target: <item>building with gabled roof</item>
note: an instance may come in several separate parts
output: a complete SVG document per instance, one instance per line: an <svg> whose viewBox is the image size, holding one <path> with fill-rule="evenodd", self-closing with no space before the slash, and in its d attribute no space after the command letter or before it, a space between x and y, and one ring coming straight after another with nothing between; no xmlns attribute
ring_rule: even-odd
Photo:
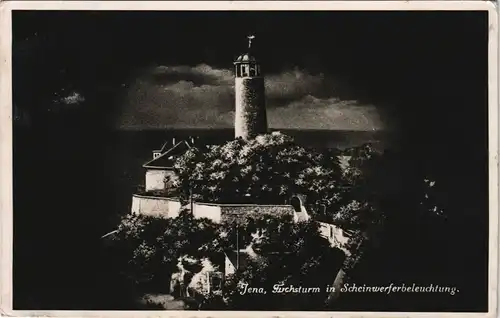
<svg viewBox="0 0 500 318"><path fill-rule="evenodd" d="M162 147L158 150L154 150L152 151L153 155L153 159L155 159L159 157L160 155L164 153L168 150L169 150L169 147L172 146L176 145L176 140L177 139L173 138L171 143L168 141L165 142Z"/></svg>
<svg viewBox="0 0 500 318"><path fill-rule="evenodd" d="M193 146L183 139L182 141L175 143L172 148L166 150L169 143L165 143L161 149L153 151L153 159L144 164L142 167L146 169L145 178L145 191L159 191L167 189L170 187L175 178L174 167L176 159L183 155L188 150Z"/></svg>

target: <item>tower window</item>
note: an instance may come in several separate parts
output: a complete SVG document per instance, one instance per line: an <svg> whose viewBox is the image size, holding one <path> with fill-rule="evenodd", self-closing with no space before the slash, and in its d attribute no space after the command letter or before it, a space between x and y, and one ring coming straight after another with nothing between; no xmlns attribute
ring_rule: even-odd
<svg viewBox="0 0 500 318"><path fill-rule="evenodd" d="M257 74L256 65L252 64L251 66L250 64L249 72L249 76L257 76Z"/></svg>
<svg viewBox="0 0 500 318"><path fill-rule="evenodd" d="M241 75L242 77L246 77L249 76L249 65L245 64L243 65L241 65L241 70L242 74Z"/></svg>
<svg viewBox="0 0 500 318"><path fill-rule="evenodd" d="M235 66L235 76L238 77L251 77L260 76L260 65L256 64L240 64Z"/></svg>

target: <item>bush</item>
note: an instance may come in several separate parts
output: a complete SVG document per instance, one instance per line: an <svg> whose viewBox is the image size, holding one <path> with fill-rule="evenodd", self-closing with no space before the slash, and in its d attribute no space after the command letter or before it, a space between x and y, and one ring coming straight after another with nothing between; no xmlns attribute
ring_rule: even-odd
<svg viewBox="0 0 500 318"><path fill-rule="evenodd" d="M153 291L164 291L169 290L170 275L176 270L180 257L187 256L200 259L212 253L209 247L218 236L218 226L207 219L194 219L188 211L184 210L175 218L160 218L141 215L129 214L123 218L113 239L112 249L121 273L131 285Z"/></svg>
<svg viewBox="0 0 500 318"><path fill-rule="evenodd" d="M136 191L136 194L140 195L149 196L164 197L171 198L175 198L179 196L179 192L178 192L177 188L172 187L163 189L161 190L150 190L146 191L144 186L139 186Z"/></svg>
<svg viewBox="0 0 500 318"><path fill-rule="evenodd" d="M228 231L225 237L227 249L233 251L235 247L236 237L236 229L240 230L239 240L241 249L250 245L257 255L248 254L245 258L244 265L237 270L235 274L226 279L223 291L223 296L229 308L236 310L277 310L285 308L298 310L303 309L319 309L327 295L323 294L324 286L335 278L335 269L339 269L344 258L339 258L327 241L320 236L317 222L294 222L290 216L282 216L255 214L234 222L227 223L222 226ZM289 295L272 293L273 286L281 282L288 285L308 287L320 287L321 293L310 295L304 294L294 298ZM268 292L265 294L250 294L241 295L239 291L242 284L248 284L249 287L262 288Z"/></svg>
<svg viewBox="0 0 500 318"><path fill-rule="evenodd" d="M205 149L192 148L177 160L174 166L178 179L179 192L181 199L187 201L192 193L194 199L199 201L227 203L234 202L246 202L250 198L253 203L270 204L281 204L292 195L298 193L306 194L315 200L329 200L335 196L337 182L340 176L340 169L336 157L332 157L328 154L322 154L306 149L295 144L292 138L278 132L262 135L247 141L238 139Z"/></svg>

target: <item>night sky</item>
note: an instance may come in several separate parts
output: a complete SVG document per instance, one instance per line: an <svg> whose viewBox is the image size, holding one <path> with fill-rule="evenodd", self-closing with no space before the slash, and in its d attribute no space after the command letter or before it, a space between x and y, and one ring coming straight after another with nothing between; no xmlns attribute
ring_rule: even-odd
<svg viewBox="0 0 500 318"><path fill-rule="evenodd" d="M266 77L267 108L271 128L386 131L392 140L393 150L398 152L402 171L410 173L419 169L439 175L455 213L470 214L471 218L459 221L467 225L477 221L470 233L482 233L472 247L477 253L466 267L472 282L484 283L487 230L487 121L488 29L487 12L138 12L89 12L13 11L13 103L20 113L29 114L29 125L14 133L14 193L18 282L23 282L25 299L43 297L45 290L33 291L33 281L47 279L41 286L55 285L54 278L37 276L32 270L33 262L42 258L55 260L45 269L57 277L66 265L56 260L69 236L74 240L74 264L81 264L94 249L89 241L109 229L94 220L103 217L100 208L113 194L115 182L108 170L117 163L103 156L111 141L110 136L120 130L188 128L226 128L232 126L233 96L232 62L247 46L246 35L256 34L255 46ZM56 206L49 200L53 191L68 200ZM89 193L93 194L75 208L74 201ZM37 153L37 164L33 165L32 153ZM58 292L55 301L66 292Z"/></svg>
<svg viewBox="0 0 500 318"><path fill-rule="evenodd" d="M437 128L441 135L445 129L455 137L458 129L473 134L484 125L487 91L487 14L478 12L338 12L251 12L228 13L224 12L140 12L14 12L14 67L15 89L26 98L25 86L47 94L59 93L68 107L82 109L93 121L103 119L104 127L125 129L186 128L214 128L231 127L234 107L232 60L246 48L246 36L252 32L258 37L255 41L267 78L267 103L271 128L362 130L405 129L423 134ZM19 102L19 107L36 107Z"/></svg>

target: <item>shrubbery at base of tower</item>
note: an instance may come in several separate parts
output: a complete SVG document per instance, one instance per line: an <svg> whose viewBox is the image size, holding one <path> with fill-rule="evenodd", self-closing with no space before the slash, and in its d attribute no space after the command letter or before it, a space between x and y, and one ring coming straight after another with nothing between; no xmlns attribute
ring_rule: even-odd
<svg viewBox="0 0 500 318"><path fill-rule="evenodd" d="M177 160L174 167L177 177L176 192L185 204L190 200L211 203L289 204L292 196L299 194L305 195L308 211L315 220L332 223L349 230L365 230L380 223L383 217L378 201L378 192L383 191L380 180L384 176L376 172L383 156L369 145L341 151L328 149L321 151L306 148L295 144L292 138L279 132L273 132L250 140L236 139L223 144L200 149L193 147ZM345 162L341 164L341 156Z"/></svg>
<svg viewBox="0 0 500 318"><path fill-rule="evenodd" d="M359 247L367 245L365 240L381 230L385 216L382 209L379 209L380 175L374 172L380 162L381 155L369 145L353 148L346 151L330 150L319 151L305 148L294 143L292 138L279 132L275 132L248 140L238 139L204 149L191 149L175 162L175 171L179 178L177 185L181 200L186 202L190 199L203 202L273 204L286 204L293 195L302 194L307 198L308 211L314 219L332 223L352 232L354 237L350 246L351 254L345 262L344 269L348 271L358 263L363 253ZM342 166L340 160L342 156L347 163Z"/></svg>
<svg viewBox="0 0 500 318"><path fill-rule="evenodd" d="M191 194L195 200L206 202L227 203L235 203L250 202L258 204L284 204L293 194L302 193L314 200L324 201L330 203L334 202L337 197L338 184L341 178L341 170L337 157L306 149L295 144L292 138L278 132L262 135L250 140L237 139L221 145L212 146L207 149L192 148L175 162L175 171L179 178L177 185L181 199L188 200Z"/></svg>
<svg viewBox="0 0 500 318"><path fill-rule="evenodd" d="M178 161L176 168L180 176L177 190L186 202L192 192L194 200L220 202L279 203L293 193L304 193L308 195L308 203L321 209L309 209L315 220L320 215L325 222L334 223L353 235L347 247L351 252L342 265L345 282L361 284L386 284L395 281L433 283L447 281L431 274L430 269L444 268L446 251L453 247L439 233L455 233L443 214L436 183L416 174L412 179L405 175L405 183L411 191L404 192L393 167L401 160L390 153L379 154L368 146L351 149L340 154L346 156L348 165L341 166L336 159L339 154L333 151L319 153L296 146L289 137L276 133L247 141L237 140L205 150L193 149ZM283 255L297 251L296 247L302 244L305 237L314 242L312 225L290 225L286 219L267 217L247 219L239 220L239 247L243 248L252 243L256 253L265 251L270 256L273 249ZM232 308L258 310L264 308L285 309L286 305L277 298L269 304L263 296L242 297L238 294L212 294L200 304L202 309L219 309L222 303ZM229 279L228 284L247 281L268 286L288 271L273 272L271 267L267 266L264 257L264 263L242 269ZM361 307L367 310L375 310L378 303L386 304L389 299L363 296L363 303L359 304L360 296L344 294L328 306L335 310L350 310ZM217 238L205 245L204 251L216 252L236 248L236 224L227 222L220 225L218 233L225 232L225 238ZM298 255L292 260L305 268L313 268L319 281L333 274L328 284L333 283L335 270L323 272L316 269L327 262L311 256L303 263ZM292 300L290 309L324 309L325 305L315 298L304 301L314 307L301 307L299 299ZM262 238L260 242L248 234L259 227L272 234ZM315 278L299 276L289 277L294 282L298 279L300 284L311 283ZM326 253L321 244L306 248L321 254ZM404 296L392 295L390 300L396 308ZM285 195L275 190L279 182L284 182ZM273 260L270 265L283 264L286 256L281 260ZM394 254L405 263L393 264ZM141 249L140 255L151 252L150 247ZM271 190L258 192L267 184ZM422 268L415 268L410 264L418 264ZM147 266L136 271L150 270ZM239 170L248 171L241 176ZM149 276L140 274L140 278Z"/></svg>

